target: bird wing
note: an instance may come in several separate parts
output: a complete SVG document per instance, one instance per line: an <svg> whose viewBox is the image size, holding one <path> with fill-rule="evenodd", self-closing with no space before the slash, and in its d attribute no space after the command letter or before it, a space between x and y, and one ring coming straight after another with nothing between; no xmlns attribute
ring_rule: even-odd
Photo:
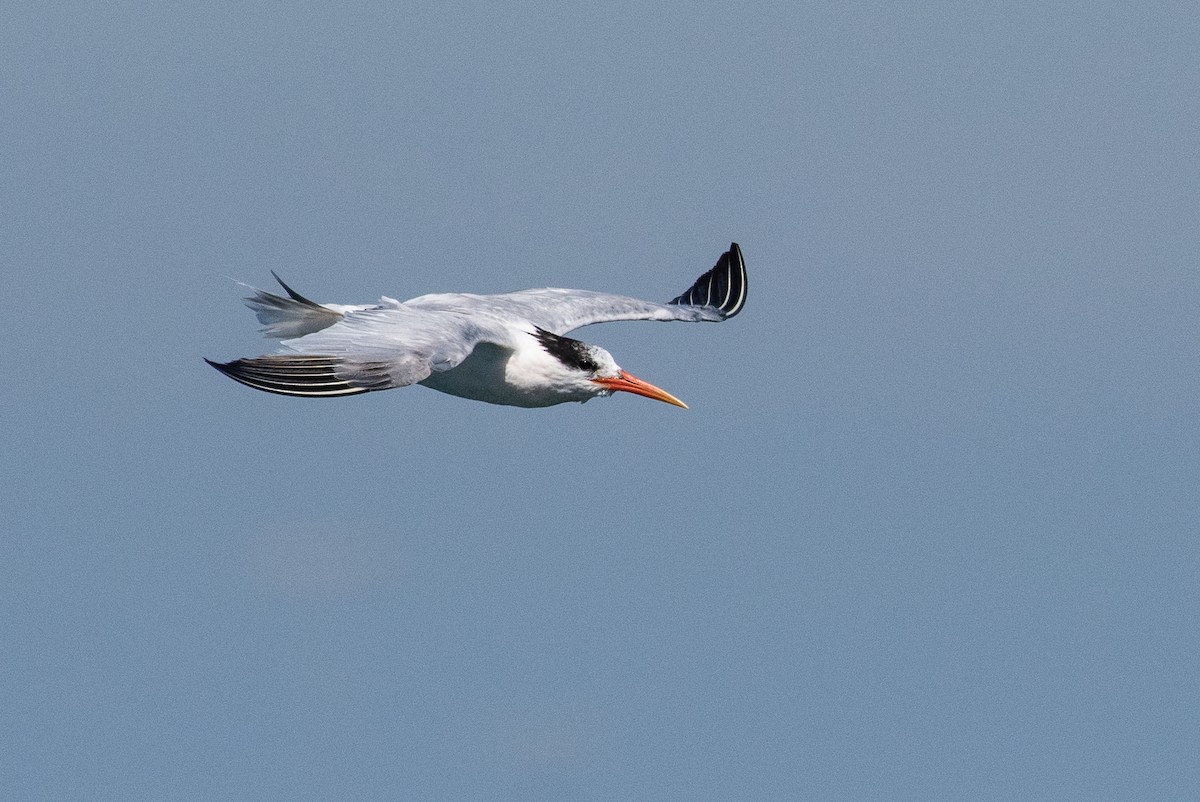
<svg viewBox="0 0 1200 802"><path fill-rule="evenodd" d="M556 288L533 289L498 295L443 294L422 296L403 303L407 307L457 311L466 314L484 314L503 319L520 319L559 336L590 324L628 320L687 321L719 322L738 314L744 306L747 293L747 276L743 255L737 243L732 243L713 268L702 275L688 290L667 303L660 303L594 291Z"/></svg>
<svg viewBox="0 0 1200 802"><path fill-rule="evenodd" d="M346 310L335 323L305 336L283 340L278 354L223 363L208 362L227 376L256 389L288 395L309 396L342 396L406 386L422 381L436 371L446 371L460 364L481 341L511 347L511 333L497 322L443 310L411 309L401 305Z"/></svg>

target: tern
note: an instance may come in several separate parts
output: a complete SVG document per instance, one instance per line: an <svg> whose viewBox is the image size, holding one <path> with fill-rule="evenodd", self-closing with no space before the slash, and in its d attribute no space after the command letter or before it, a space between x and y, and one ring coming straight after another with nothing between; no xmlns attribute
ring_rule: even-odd
<svg viewBox="0 0 1200 802"><path fill-rule="evenodd" d="M272 271L287 297L256 289L244 302L255 312L265 337L281 341L278 353L223 363L204 360L235 381L266 392L305 397L340 397L418 384L459 397L518 407L543 407L627 392L686 408L684 403L669 393L624 371L606 349L563 336L576 329L596 323L630 320L720 322L739 314L748 296L746 270L740 246L735 243L685 292L665 304L586 290L547 288L492 295L450 293L424 295L403 302L384 296L374 305L317 304L293 290Z"/></svg>

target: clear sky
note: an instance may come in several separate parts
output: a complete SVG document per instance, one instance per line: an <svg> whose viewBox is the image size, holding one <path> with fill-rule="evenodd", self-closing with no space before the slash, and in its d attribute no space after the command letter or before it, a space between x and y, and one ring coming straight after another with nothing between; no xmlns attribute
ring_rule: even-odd
<svg viewBox="0 0 1200 802"><path fill-rule="evenodd" d="M5 395L0 447L0 795L6 798L1003 799L1187 798L1200 794L1200 426L1197 421L1200 279L1200 18L1191 3L608 3L439 3L20 3L0 31L0 324ZM689 411L627 395L541 410L494 407L414 388L328 402L282 398L241 388L202 363L269 351L232 278L268 287L272 269L316 301L354 303L433 292L576 286L665 300L684 290L734 239L744 247L751 284L745 312L723 325L610 324L580 331L631 371L688 401Z"/></svg>

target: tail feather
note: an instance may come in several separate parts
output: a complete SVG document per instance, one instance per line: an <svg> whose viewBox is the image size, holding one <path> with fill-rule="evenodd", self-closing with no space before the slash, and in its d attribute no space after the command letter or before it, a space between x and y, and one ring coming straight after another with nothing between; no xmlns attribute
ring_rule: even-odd
<svg viewBox="0 0 1200 802"><path fill-rule="evenodd" d="M254 289L254 295L245 299L246 305L254 311L258 320L263 326L261 330L265 337L275 339L290 339L304 336L325 329L341 320L341 314L308 299L296 292L272 271L273 275L287 293L287 298L258 289Z"/></svg>

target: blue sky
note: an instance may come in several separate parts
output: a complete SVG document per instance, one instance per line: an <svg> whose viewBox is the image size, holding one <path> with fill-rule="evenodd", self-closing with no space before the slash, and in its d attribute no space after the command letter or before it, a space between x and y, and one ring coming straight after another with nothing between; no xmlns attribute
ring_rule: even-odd
<svg viewBox="0 0 1200 802"><path fill-rule="evenodd" d="M1180 798L1200 791L1198 398L1200 22L1186 3L944 4L614 4L574 10L560 4L168 4L24 3L0 31L0 254L7 405L0 460L1 795L14 798ZM752 285L744 313L723 325L612 324L580 331L631 371L686 400L689 411L628 396L539 410L492 407L417 388L327 402L279 398L235 386L202 363L267 351L231 277L266 287L272 269L315 300L352 303L438 291L497 292L551 284L668 300L708 268L732 239L743 244Z"/></svg>

